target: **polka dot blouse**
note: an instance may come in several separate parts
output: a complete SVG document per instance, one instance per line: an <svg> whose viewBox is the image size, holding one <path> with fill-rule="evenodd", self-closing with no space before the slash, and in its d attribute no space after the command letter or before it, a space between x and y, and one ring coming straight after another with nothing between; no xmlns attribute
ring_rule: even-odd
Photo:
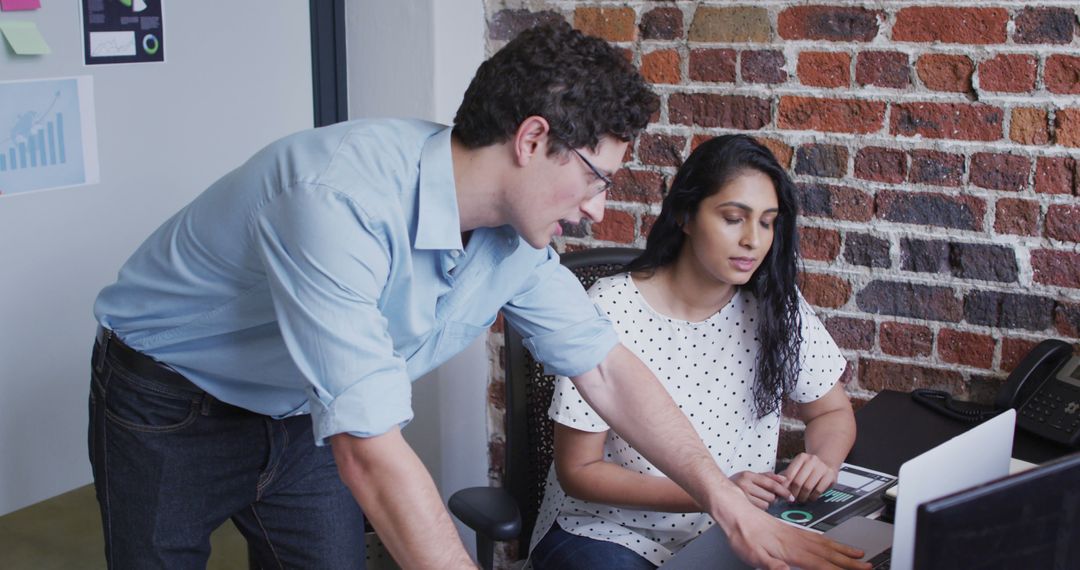
<svg viewBox="0 0 1080 570"><path fill-rule="evenodd" d="M738 291L727 305L703 322L691 322L669 318L653 310L645 301L630 276L624 273L600 280L588 291L592 300L610 317L623 343L648 365L684 412L723 471L730 475L744 470L771 471L774 467L779 431L779 415L774 413L759 419L753 413L751 388L759 345L756 336L758 309L752 294ZM617 543L635 551L658 566L714 523L705 513L669 513L628 509L579 500L565 495L551 467L547 478L545 494L533 535L531 548L546 534L554 520L569 533ZM823 397L838 380L847 365L838 348L808 304L802 301L801 371L792 398L802 404ZM568 378L558 377L549 415L554 421L579 430L597 432L610 428L583 399ZM609 431L604 446L605 459L639 473L662 477L662 473L615 433Z"/></svg>

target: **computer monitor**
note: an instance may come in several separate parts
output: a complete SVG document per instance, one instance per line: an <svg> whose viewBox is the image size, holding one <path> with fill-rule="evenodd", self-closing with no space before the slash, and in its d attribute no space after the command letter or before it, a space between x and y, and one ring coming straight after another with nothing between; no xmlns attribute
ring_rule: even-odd
<svg viewBox="0 0 1080 570"><path fill-rule="evenodd" d="M914 567L921 570L968 569L1053 569L1080 568L1080 453L1075 453L1032 469L922 504L917 510Z"/></svg>

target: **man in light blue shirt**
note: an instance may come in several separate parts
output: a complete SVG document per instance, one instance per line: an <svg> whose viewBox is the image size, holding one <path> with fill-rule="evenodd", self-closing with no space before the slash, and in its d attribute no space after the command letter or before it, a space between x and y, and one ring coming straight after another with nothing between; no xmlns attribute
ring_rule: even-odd
<svg viewBox="0 0 1080 570"><path fill-rule="evenodd" d="M222 178L153 233L123 266L117 282L102 291L94 307L100 328L93 359L90 448L110 567L198 567L206 564L209 532L230 517L244 534L263 567L363 567L361 505L402 567L472 567L429 476L399 432L412 417L410 382L446 360L487 330L501 310L550 372L570 376L607 422L683 486L728 530L739 553L760 564L782 557L813 562L829 543L796 535L755 509L720 472L691 428L647 368L619 344L615 333L547 244L566 222L603 218L605 193L628 145L657 109L657 98L617 50L564 24L526 31L479 68L451 129L417 120L354 121L292 135L272 144Z"/></svg>

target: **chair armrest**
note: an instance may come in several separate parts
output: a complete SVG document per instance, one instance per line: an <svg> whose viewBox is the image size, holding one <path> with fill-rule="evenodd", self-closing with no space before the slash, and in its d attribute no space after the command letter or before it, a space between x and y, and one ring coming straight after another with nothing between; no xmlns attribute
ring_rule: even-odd
<svg viewBox="0 0 1080 570"><path fill-rule="evenodd" d="M516 538L521 533L521 517L519 509L511 495L502 488L494 487L472 487L458 491L451 496L448 502L449 509L458 519L478 533L496 541L504 541Z"/></svg>

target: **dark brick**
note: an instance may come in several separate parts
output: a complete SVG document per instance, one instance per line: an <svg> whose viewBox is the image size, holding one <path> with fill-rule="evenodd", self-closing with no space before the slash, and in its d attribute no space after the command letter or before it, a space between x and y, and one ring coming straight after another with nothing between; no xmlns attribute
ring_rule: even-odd
<svg viewBox="0 0 1080 570"><path fill-rule="evenodd" d="M1058 204L1052 204L1047 209L1045 234L1047 237L1063 241L1080 242L1080 205Z"/></svg>
<svg viewBox="0 0 1080 570"><path fill-rule="evenodd" d="M1031 251L1031 261L1034 271L1033 280L1038 283L1076 289L1080 289L1080 253L1042 249Z"/></svg>
<svg viewBox="0 0 1080 570"><path fill-rule="evenodd" d="M987 405L994 404L996 397L1004 383L1005 378L990 375L978 374L972 374L968 383L968 394L967 401Z"/></svg>
<svg viewBox="0 0 1080 570"><path fill-rule="evenodd" d="M809 227L799 227L799 236L800 253L804 259L824 261L833 261L840 251L840 234L837 230Z"/></svg>
<svg viewBox="0 0 1080 570"><path fill-rule="evenodd" d="M889 281L875 280L867 284L856 296L857 307L866 312L935 321L958 322L963 313L961 303L950 288Z"/></svg>
<svg viewBox="0 0 1080 570"><path fill-rule="evenodd" d="M948 196L932 193L886 191L878 191L875 200L875 210L878 217L889 221L951 228L981 232L986 205L980 198L969 196Z"/></svg>
<svg viewBox="0 0 1080 570"><path fill-rule="evenodd" d="M873 321L861 319L842 317L834 317L825 319L824 324L829 333L840 348L852 350L869 350L873 348L874 342L875 325Z"/></svg>
<svg viewBox="0 0 1080 570"><path fill-rule="evenodd" d="M866 147L859 150L856 155L854 168L856 177L868 180L893 183L899 183L904 181L907 175L907 159L905 153L899 150L881 147Z"/></svg>
<svg viewBox="0 0 1080 570"><path fill-rule="evenodd" d="M938 355L943 361L958 364L987 369L991 367L996 343L991 336L949 329L942 329L938 335Z"/></svg>
<svg viewBox="0 0 1080 570"><path fill-rule="evenodd" d="M873 214L873 200L870 195L860 190L849 187L801 183L796 185L799 195L801 214L809 216L817 216L835 219L866 222L870 220Z"/></svg>
<svg viewBox="0 0 1080 570"><path fill-rule="evenodd" d="M639 27L641 32L642 39L649 40L671 40L681 38L683 33L683 12L675 7L662 7L652 9L642 15Z"/></svg>
<svg viewBox="0 0 1080 570"><path fill-rule="evenodd" d="M782 96L778 108L778 127L782 129L853 133L865 134L880 131L883 126L886 106L885 102L848 99L827 99L792 96Z"/></svg>
<svg viewBox="0 0 1080 570"><path fill-rule="evenodd" d="M902 238L900 242L901 252L901 268L905 270L926 273L949 273L949 246L948 242L936 240L923 240L908 238Z"/></svg>
<svg viewBox="0 0 1080 570"><path fill-rule="evenodd" d="M1054 313L1054 322L1056 330L1062 335L1080 339L1080 303L1065 303L1063 302L1056 305Z"/></svg>
<svg viewBox="0 0 1080 570"><path fill-rule="evenodd" d="M879 29L879 19L885 18L882 11L853 7L819 6L797 6L784 9L779 15L778 22L779 33L782 38L792 40L821 40L846 42L850 41L867 42L871 41L877 36Z"/></svg>
<svg viewBox="0 0 1080 570"><path fill-rule="evenodd" d="M1073 194L1080 190L1080 166L1072 157L1041 157L1037 160L1035 172L1035 189L1037 193L1058 194Z"/></svg>
<svg viewBox="0 0 1080 570"><path fill-rule="evenodd" d="M963 311L965 320L972 324L1011 329L1019 329L1042 331L1051 325L1054 301L1049 298L1018 294L1011 294L988 291L974 290L965 295Z"/></svg>
<svg viewBox="0 0 1080 570"><path fill-rule="evenodd" d="M974 185L985 188L1009 191L1020 191L1026 188L1031 167L1031 161L1028 157L1004 154L982 153L975 153L972 157L970 181Z"/></svg>
<svg viewBox="0 0 1080 570"><path fill-rule="evenodd" d="M1028 92L1034 89L1036 80L1037 64L1034 56L1015 54L1002 54L979 64L979 90L1018 93Z"/></svg>
<svg viewBox="0 0 1080 570"><path fill-rule="evenodd" d="M776 84L786 82L789 74L783 69L786 62L783 52L776 50L751 50L741 52L741 65L742 79L746 82L753 83Z"/></svg>
<svg viewBox="0 0 1080 570"><path fill-rule="evenodd" d="M999 368L1002 372L1011 372L1020 362L1029 351L1037 345L1037 341L1014 338L1004 338L1002 342L1001 358Z"/></svg>
<svg viewBox="0 0 1080 570"><path fill-rule="evenodd" d="M1023 44L1066 44L1072 41L1077 20L1077 15L1072 9L1064 8L1037 8L1027 7L1015 17L1014 41Z"/></svg>
<svg viewBox="0 0 1080 570"><path fill-rule="evenodd" d="M1039 234L1040 205L1036 201L1007 198L997 199L994 229L997 234L1008 234L1034 236Z"/></svg>
<svg viewBox="0 0 1080 570"><path fill-rule="evenodd" d="M846 174L848 154L847 148L839 145L811 144L797 148L795 170L797 174L837 178L842 177Z"/></svg>
<svg viewBox="0 0 1080 570"><path fill-rule="evenodd" d="M851 294L851 286L847 281L835 276L802 272L797 279L798 286L807 301L811 304L819 307L832 308L838 308L846 304Z"/></svg>
<svg viewBox="0 0 1080 570"><path fill-rule="evenodd" d="M868 234L854 233L848 233L845 240L844 253L844 259L851 264L876 268L891 268L891 262L889 253L890 245L889 240L876 237Z"/></svg>
<svg viewBox="0 0 1080 570"><path fill-rule="evenodd" d="M512 39L525 30L540 25L564 21L564 17L557 12L549 11L532 12L526 9L505 9L496 13L491 20L488 27L489 37L494 40L508 40Z"/></svg>
<svg viewBox="0 0 1080 570"><path fill-rule="evenodd" d="M890 88L907 88L911 82L910 67L907 54L901 52L869 51L860 53L857 58L856 67L856 81L861 85L871 85Z"/></svg>
<svg viewBox="0 0 1080 570"><path fill-rule="evenodd" d="M961 185L964 171L964 157L960 155L928 150L915 150L910 153L911 159L911 164L909 176L909 182L921 184L956 187Z"/></svg>
<svg viewBox="0 0 1080 570"><path fill-rule="evenodd" d="M679 166L683 160L683 152L686 145L686 139L682 136L653 133L644 133L639 137L638 148L638 153L640 161L646 164L661 166Z"/></svg>
<svg viewBox="0 0 1080 570"><path fill-rule="evenodd" d="M647 203L658 203L662 200L665 185L663 176L657 172L624 168L617 170L613 180L614 184L608 195L609 199L615 201L625 201Z"/></svg>
<svg viewBox="0 0 1080 570"><path fill-rule="evenodd" d="M967 44L1000 44L1006 41L1006 29L1009 18L1008 11L1003 8L982 8L978 7L952 8L936 7L906 7L898 11L892 30L892 40L897 41L956 43Z"/></svg>
<svg viewBox="0 0 1080 570"><path fill-rule="evenodd" d="M792 459L805 450L804 437L804 429L796 428L782 428L780 432L778 440L777 461Z"/></svg>
<svg viewBox="0 0 1080 570"><path fill-rule="evenodd" d="M692 81L734 83L736 79L736 51L731 49L694 49L690 51L689 68L689 76Z"/></svg>
<svg viewBox="0 0 1080 570"><path fill-rule="evenodd" d="M874 391L879 391L887 389L908 392L916 388L928 388L945 390L955 395L961 395L965 388L962 375L957 371L949 369L939 369L908 364L880 361L868 359L859 359L859 383L862 388Z"/></svg>
<svg viewBox="0 0 1080 570"><path fill-rule="evenodd" d="M1044 82L1048 91L1059 94L1080 94L1080 57L1061 54L1054 54L1047 58L1044 69Z"/></svg>
<svg viewBox="0 0 1080 570"><path fill-rule="evenodd" d="M583 220L576 224L565 221L561 221L559 222L562 229L562 235L565 237L584 238L588 236L588 230L589 222Z"/></svg>
<svg viewBox="0 0 1080 570"><path fill-rule="evenodd" d="M968 140L994 141L1002 138L1004 113L1001 108L987 105L954 104L946 103L903 103L893 105L890 123L890 130L893 135L910 136L921 135L926 138Z"/></svg>
<svg viewBox="0 0 1080 570"><path fill-rule="evenodd" d="M881 324L879 331L879 340L882 352L890 355L916 357L929 356L933 345L933 331L928 327L917 325L893 322L886 322Z"/></svg>
<svg viewBox="0 0 1080 570"><path fill-rule="evenodd" d="M671 95L668 101L670 121L677 124L694 125L713 128L718 127L745 130L756 130L768 125L771 119L771 105L768 99L743 96L726 96L714 94L689 94L677 93Z"/></svg>
<svg viewBox="0 0 1080 570"><path fill-rule="evenodd" d="M916 65L916 73L927 88L935 91L956 92L966 93L972 91L972 78L974 70L974 65L969 57L961 55L935 54L927 54L918 58Z"/></svg>
<svg viewBox="0 0 1080 570"><path fill-rule="evenodd" d="M960 278L1002 282L1017 282L1018 268L1013 248L995 245L960 243L952 243L950 247L949 261L953 275Z"/></svg>
<svg viewBox="0 0 1080 570"><path fill-rule="evenodd" d="M805 85L830 88L845 87L850 84L850 71L851 55L841 52L803 52L798 55L797 75L800 82Z"/></svg>

